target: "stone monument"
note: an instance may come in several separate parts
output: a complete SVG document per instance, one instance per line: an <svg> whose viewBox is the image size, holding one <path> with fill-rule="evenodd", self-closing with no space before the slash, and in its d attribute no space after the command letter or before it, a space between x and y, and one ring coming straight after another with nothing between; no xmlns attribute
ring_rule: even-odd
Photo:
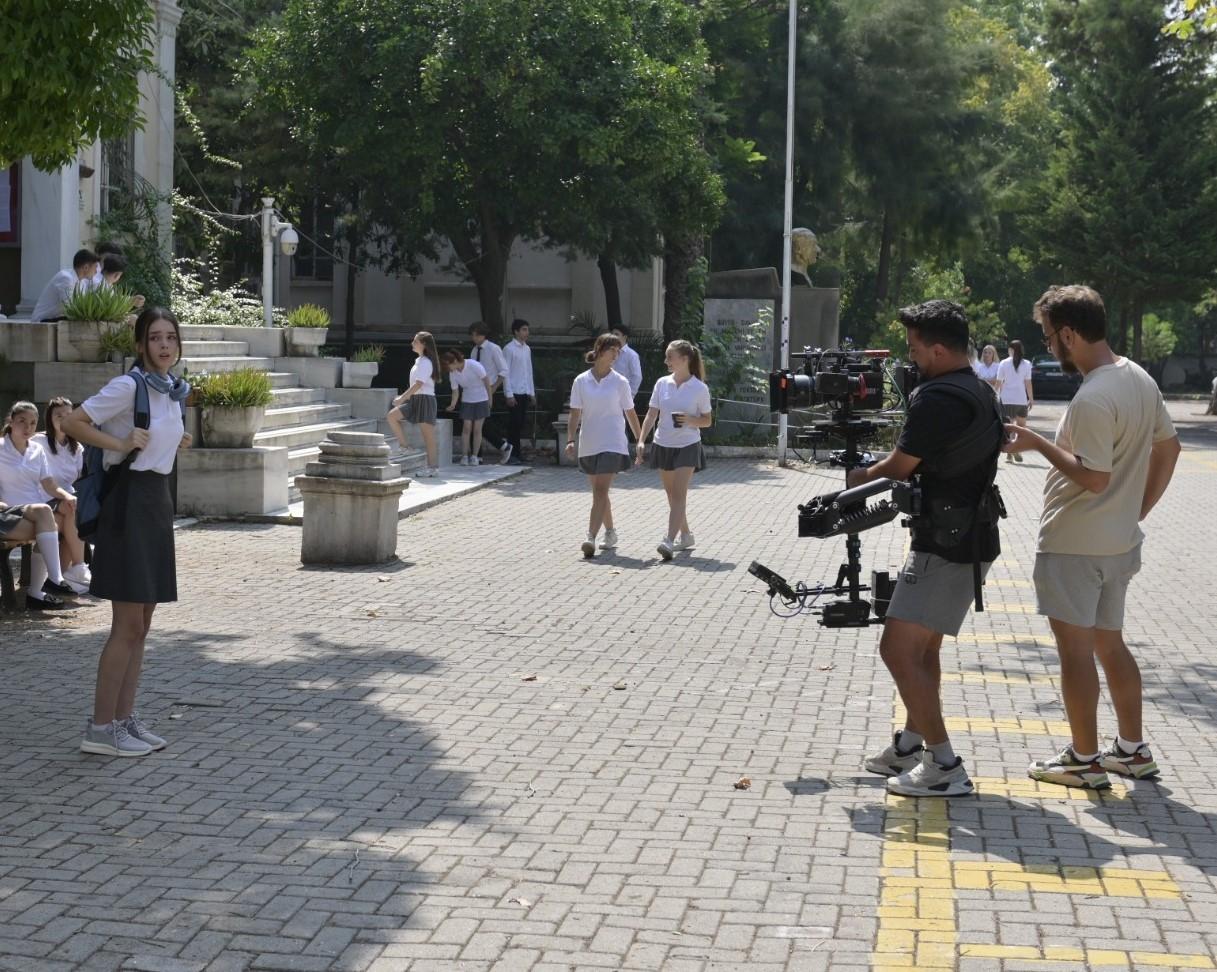
<svg viewBox="0 0 1217 972"><path fill-rule="evenodd" d="M409 483L398 464L389 462L390 450L381 434L333 431L321 445L319 459L307 464L305 474L295 479L304 503L301 561L306 564L376 564L393 559L396 554L399 497Z"/></svg>

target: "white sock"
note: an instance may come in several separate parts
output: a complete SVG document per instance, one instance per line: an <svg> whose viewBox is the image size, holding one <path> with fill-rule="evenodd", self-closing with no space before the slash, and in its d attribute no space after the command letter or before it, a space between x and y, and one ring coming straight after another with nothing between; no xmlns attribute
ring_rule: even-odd
<svg viewBox="0 0 1217 972"><path fill-rule="evenodd" d="M93 723L93 730L97 732L105 732L110 730L111 725L110 723L100 724Z"/></svg>
<svg viewBox="0 0 1217 972"><path fill-rule="evenodd" d="M62 584L63 580L60 564L58 532L54 531L49 531L37 534L36 541L38 549L46 563L49 578L53 583Z"/></svg>
<svg viewBox="0 0 1217 972"><path fill-rule="evenodd" d="M34 597L40 601L44 597L42 589L48 577L48 572L44 559L36 549L31 556L30 584L27 590L27 597Z"/></svg>
<svg viewBox="0 0 1217 972"><path fill-rule="evenodd" d="M1093 762L1098 759L1099 753L1097 752L1090 754L1086 754L1080 753L1074 750L1074 757L1080 762Z"/></svg>
<svg viewBox="0 0 1217 972"><path fill-rule="evenodd" d="M926 747L932 755L935 762L939 767L946 768L952 767L957 758L951 742L948 740L939 744L929 745Z"/></svg>
<svg viewBox="0 0 1217 972"><path fill-rule="evenodd" d="M1131 741L1126 739L1120 735L1117 735L1117 744L1122 751L1126 754L1133 754L1143 745L1143 741Z"/></svg>
<svg viewBox="0 0 1217 972"><path fill-rule="evenodd" d="M924 745L924 737L920 734L912 730L906 728L899 731L897 742L898 752L907 754L919 747Z"/></svg>

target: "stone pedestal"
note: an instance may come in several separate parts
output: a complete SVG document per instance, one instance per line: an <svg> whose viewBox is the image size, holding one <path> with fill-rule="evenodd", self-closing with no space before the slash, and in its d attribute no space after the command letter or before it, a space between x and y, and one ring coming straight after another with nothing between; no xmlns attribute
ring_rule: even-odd
<svg viewBox="0 0 1217 972"><path fill-rule="evenodd" d="M248 449L218 449L192 448L178 453L178 513L186 515L217 516L263 515L282 510L288 506L288 449L283 447L257 447Z"/></svg>
<svg viewBox="0 0 1217 972"><path fill-rule="evenodd" d="M307 464L305 475L296 477L295 483L303 498L303 533L301 559L303 563L354 564L380 563L393 559L396 554L399 497L410 481L401 475L400 467L388 461L390 450L382 436L374 433L332 432L320 446L321 454L318 460Z"/></svg>
<svg viewBox="0 0 1217 972"><path fill-rule="evenodd" d="M438 418L436 424L436 437L438 456L438 466L442 468L453 465L454 448L453 435L453 420L444 418ZM425 451L425 444L417 426L409 423L403 423L407 442L410 448Z"/></svg>

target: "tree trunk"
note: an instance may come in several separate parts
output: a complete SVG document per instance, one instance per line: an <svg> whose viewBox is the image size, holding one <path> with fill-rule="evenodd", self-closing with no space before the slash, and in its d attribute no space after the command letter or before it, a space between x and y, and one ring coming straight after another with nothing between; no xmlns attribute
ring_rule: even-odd
<svg viewBox="0 0 1217 972"><path fill-rule="evenodd" d="M887 301L889 293L889 284L894 231L889 207L885 206L883 220L878 265L876 276L875 303L876 312Z"/></svg>
<svg viewBox="0 0 1217 972"><path fill-rule="evenodd" d="M1143 360L1143 306L1139 300L1132 305L1131 314L1133 334L1132 349L1132 359L1141 364Z"/></svg>
<svg viewBox="0 0 1217 972"><path fill-rule="evenodd" d="M1127 337L1129 317L1129 302L1123 298L1119 298L1118 331L1114 345L1116 351L1122 355L1127 353Z"/></svg>
<svg viewBox="0 0 1217 972"><path fill-rule="evenodd" d="M607 329L610 330L622 324L621 302L615 263L610 255L602 252L597 261L603 287L606 307Z"/></svg>
<svg viewBox="0 0 1217 972"><path fill-rule="evenodd" d="M689 274L704 250L704 240L698 236L665 240L663 272L665 285L663 328L664 339L669 342L680 338L689 296Z"/></svg>
<svg viewBox="0 0 1217 972"><path fill-rule="evenodd" d="M447 234L449 239L477 288L481 318L491 336L501 336L504 331L502 301L509 252L517 234L514 229L496 226L492 213L483 211L479 229L479 238L476 242L464 231Z"/></svg>

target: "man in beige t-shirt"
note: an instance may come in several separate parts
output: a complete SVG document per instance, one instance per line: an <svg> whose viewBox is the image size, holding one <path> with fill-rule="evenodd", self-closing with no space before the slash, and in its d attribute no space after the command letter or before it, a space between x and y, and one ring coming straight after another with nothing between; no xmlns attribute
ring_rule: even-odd
<svg viewBox="0 0 1217 972"><path fill-rule="evenodd" d="M1106 310L1097 291L1076 285L1049 289L1035 305L1035 318L1043 330L1045 344L1067 371L1085 375L1082 385L1059 424L1054 443L1025 428L1009 425L1006 452L1039 451L1052 465L1046 483L1034 576L1039 613L1048 616L1060 655L1062 692L1072 734L1071 744L1051 759L1031 763L1028 773L1034 780L1095 789L1110 787L1107 771L1137 778L1154 777L1159 769L1141 736L1142 685L1139 667L1122 639L1125 597L1130 579L1139 571L1143 520L1167 489L1181 448L1157 384L1136 363L1116 355L1106 341ZM1100 751L1097 726L1098 680L1095 657L1104 668L1120 731L1109 747Z"/></svg>

